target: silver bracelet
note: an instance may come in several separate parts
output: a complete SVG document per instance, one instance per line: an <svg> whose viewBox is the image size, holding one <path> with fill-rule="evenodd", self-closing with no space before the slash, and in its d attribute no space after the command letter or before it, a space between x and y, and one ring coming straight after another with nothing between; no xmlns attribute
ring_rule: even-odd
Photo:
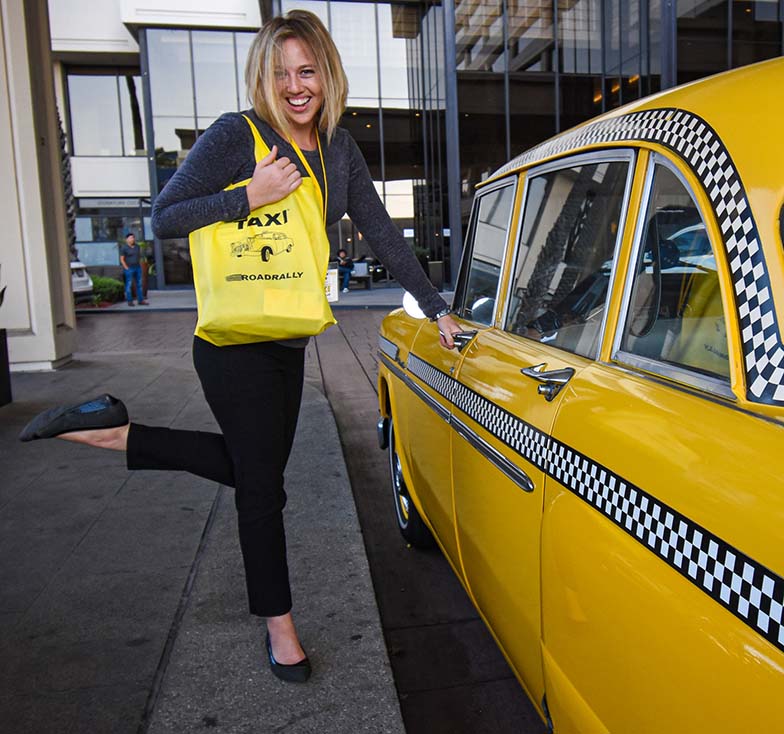
<svg viewBox="0 0 784 734"><path fill-rule="evenodd" d="M441 318L450 314L452 310L451 308L447 307L428 319L432 322L436 322Z"/></svg>

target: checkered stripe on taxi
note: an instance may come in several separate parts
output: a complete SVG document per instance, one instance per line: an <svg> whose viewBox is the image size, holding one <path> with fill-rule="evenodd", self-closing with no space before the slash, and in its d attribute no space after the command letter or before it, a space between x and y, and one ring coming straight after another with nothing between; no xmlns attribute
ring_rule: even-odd
<svg viewBox="0 0 784 734"><path fill-rule="evenodd" d="M500 176L517 168L596 144L635 141L655 142L673 150L688 164L702 184L710 200L720 227L730 267L741 328L749 401L784 405L784 348L758 231L744 187L729 153L717 134L702 118L681 109L666 108L626 114L595 122L546 142L517 157L497 171L492 177Z"/></svg>
<svg viewBox="0 0 784 734"><path fill-rule="evenodd" d="M784 651L784 579L685 516L596 462L520 419L415 355L409 354L408 370L485 430L602 514L779 649Z"/></svg>
<svg viewBox="0 0 784 734"><path fill-rule="evenodd" d="M409 372L417 377L451 403L453 390L459 383L450 376L413 354L409 354L407 365Z"/></svg>

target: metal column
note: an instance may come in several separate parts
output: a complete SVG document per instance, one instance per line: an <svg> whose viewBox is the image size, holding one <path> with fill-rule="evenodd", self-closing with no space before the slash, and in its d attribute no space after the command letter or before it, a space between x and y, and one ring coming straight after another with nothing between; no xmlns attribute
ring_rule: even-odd
<svg viewBox="0 0 784 734"><path fill-rule="evenodd" d="M459 134L455 26L455 0L444 0L443 6L444 14L444 31L445 45L444 52L446 95L445 126L446 136L447 176L450 237L450 269L449 278L453 288L457 280L462 253L461 186L461 176L459 152Z"/></svg>

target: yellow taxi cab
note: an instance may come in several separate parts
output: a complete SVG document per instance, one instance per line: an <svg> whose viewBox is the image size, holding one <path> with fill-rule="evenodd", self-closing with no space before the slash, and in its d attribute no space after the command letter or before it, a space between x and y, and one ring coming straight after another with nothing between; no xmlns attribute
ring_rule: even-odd
<svg viewBox="0 0 784 734"><path fill-rule="evenodd" d="M780 460L784 452L784 248L784 59L776 59L670 90L601 116L545 142L501 167L476 192L452 309L464 332L455 351L439 347L436 325L398 310L383 320L379 341L379 439L389 453L397 520L404 537L414 545L437 541L541 716L556 733L784 732L784 485Z"/></svg>

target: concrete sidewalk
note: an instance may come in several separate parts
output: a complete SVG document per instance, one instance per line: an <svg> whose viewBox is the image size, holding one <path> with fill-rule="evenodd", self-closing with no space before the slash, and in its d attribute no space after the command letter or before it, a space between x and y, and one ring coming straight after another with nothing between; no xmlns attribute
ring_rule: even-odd
<svg viewBox="0 0 784 734"><path fill-rule="evenodd" d="M231 733L304 732L400 733L404 732L337 430L309 346L307 380L297 438L287 474L289 498L286 516L296 621L314 665L314 677L304 687L281 683L269 672L263 653L262 624L248 616L231 490L180 472L127 472L123 456L55 440L20 444L15 436L29 418L49 405L80 400L104 391L124 397L134 421L214 431L214 425L191 366L189 349L174 347L155 353L85 353L57 372L13 375L14 403L0 409L0 722L13 734L191 732L207 729Z"/></svg>

